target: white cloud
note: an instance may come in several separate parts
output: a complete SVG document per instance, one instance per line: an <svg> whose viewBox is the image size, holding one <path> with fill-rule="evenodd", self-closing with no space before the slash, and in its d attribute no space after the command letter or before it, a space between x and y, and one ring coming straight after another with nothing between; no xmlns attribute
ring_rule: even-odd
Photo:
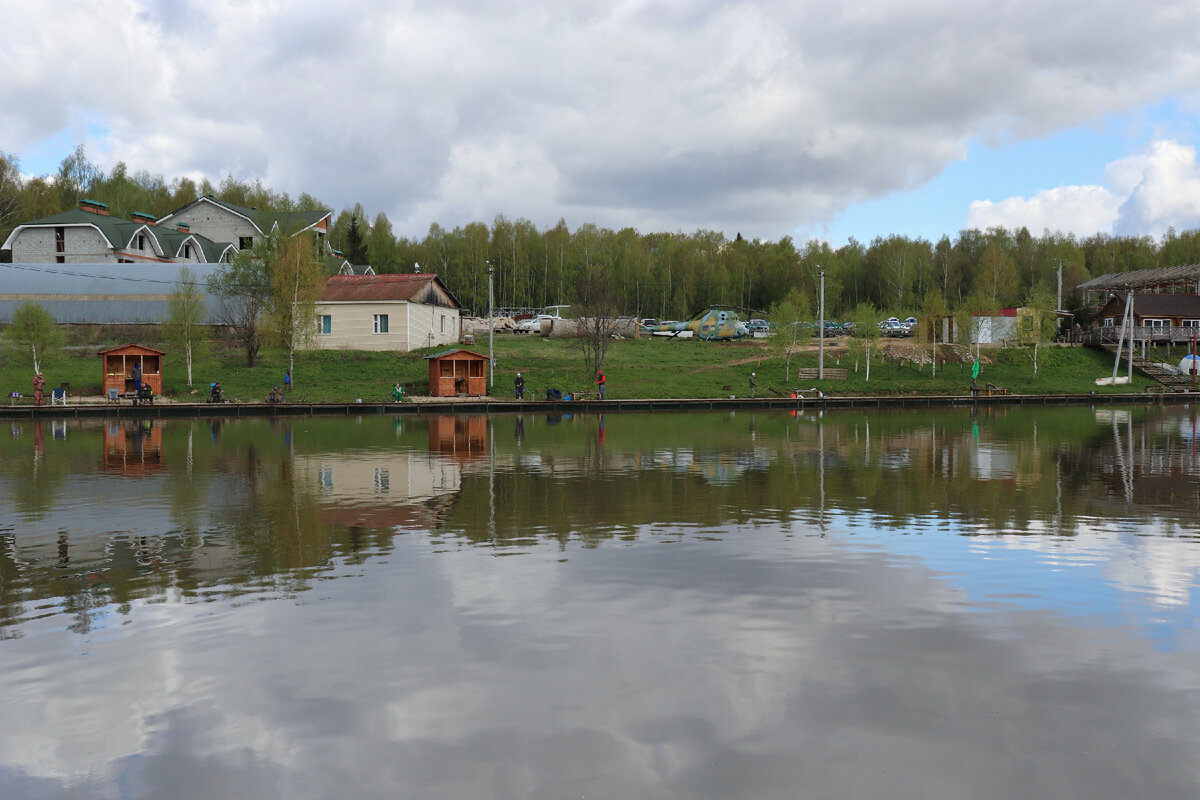
<svg viewBox="0 0 1200 800"><path fill-rule="evenodd" d="M1152 142L1142 153L1121 158L1106 166L1107 186L1067 186L1041 191L1030 197L1012 197L999 201L983 200L972 202L968 214L967 226L983 229L994 226L1017 228L1024 226L1036 234L1044 230L1074 233L1083 237L1098 232L1114 234L1159 236L1172 226L1179 230L1200 228L1200 171L1195 148L1168 139Z"/></svg>
<svg viewBox="0 0 1200 800"><path fill-rule="evenodd" d="M1115 228L1115 233L1136 235L1145 233L1160 234L1170 225L1182 230L1200 227L1200 167L1197 163L1195 148L1172 141L1159 141L1154 143L1145 154L1124 159L1114 165L1113 172L1132 173L1137 176L1137 181L1122 204Z"/></svg>
<svg viewBox="0 0 1200 800"><path fill-rule="evenodd" d="M992 227L1016 229L1025 226L1036 236L1046 229L1052 232L1073 232L1085 235L1099 231L1110 230L1117 216L1121 201L1105 187L1094 186L1070 186L1041 191L1030 197L1013 197L998 201L983 200L972 202L966 226L983 230Z"/></svg>
<svg viewBox="0 0 1200 800"><path fill-rule="evenodd" d="M360 201L369 211L386 210L398 233L422 234L433 221L450 226L503 213L551 226L557 219L660 230L705 227L775 238L802 226L819 226L851 203L917 187L963 155L968 140L1002 141L1040 135L1179 95L1200 83L1194 40L1200 10L1190 1L1137 6L1114 0L954 4L881 0L847 5L779 0L666 4L645 1L491 4L462 0L433 4L354 2L338 4L172 0L127 0L101 6L81 1L13 6L0 33L1 103L13 112L0 117L0 143L17 154L71 129L103 167L120 160L165 176L230 173L297 195L306 191L341 209Z"/></svg>

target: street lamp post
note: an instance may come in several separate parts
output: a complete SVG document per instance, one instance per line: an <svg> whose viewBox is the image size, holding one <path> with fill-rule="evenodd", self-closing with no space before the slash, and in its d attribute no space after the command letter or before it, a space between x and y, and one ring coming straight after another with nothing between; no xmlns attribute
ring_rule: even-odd
<svg viewBox="0 0 1200 800"><path fill-rule="evenodd" d="M489 394L494 385L494 311L493 288L493 268L489 261L485 261L487 268L489 295L489 364L488 368L489 382Z"/></svg>

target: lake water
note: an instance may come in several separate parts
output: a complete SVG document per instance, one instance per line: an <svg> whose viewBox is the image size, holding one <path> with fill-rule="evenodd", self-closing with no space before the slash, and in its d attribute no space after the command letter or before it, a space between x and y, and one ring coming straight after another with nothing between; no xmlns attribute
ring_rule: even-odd
<svg viewBox="0 0 1200 800"><path fill-rule="evenodd" d="M1193 798L1200 794L1200 648L1197 630L1200 478L1195 408L1082 408L830 414L782 413L370 417L338 419L6 423L0 458L0 798L651 798L997 798Z"/></svg>

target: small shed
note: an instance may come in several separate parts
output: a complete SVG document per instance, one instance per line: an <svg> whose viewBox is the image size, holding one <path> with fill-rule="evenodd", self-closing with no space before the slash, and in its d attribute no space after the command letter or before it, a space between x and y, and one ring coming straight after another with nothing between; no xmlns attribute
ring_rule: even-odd
<svg viewBox="0 0 1200 800"><path fill-rule="evenodd" d="M428 380L430 396L439 397L462 396L485 396L487 392L486 364L489 357L464 349L451 349L425 357L429 364Z"/></svg>
<svg viewBox="0 0 1200 800"><path fill-rule="evenodd" d="M162 377L161 372L163 351L140 345L132 343L100 352L102 363L103 394L107 395L109 389L116 389L119 394L133 393L134 389L134 374L135 366L140 366L142 381L150 387L156 395L162 395Z"/></svg>

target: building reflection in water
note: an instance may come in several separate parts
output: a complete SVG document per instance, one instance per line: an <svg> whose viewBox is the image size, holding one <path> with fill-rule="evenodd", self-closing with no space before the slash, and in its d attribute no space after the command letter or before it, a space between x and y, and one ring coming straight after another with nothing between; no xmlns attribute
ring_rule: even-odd
<svg viewBox="0 0 1200 800"><path fill-rule="evenodd" d="M296 469L302 484L314 486L318 494L319 521L324 524L371 530L434 530L440 527L455 503L462 486L464 466L487 455L487 417L480 415L439 415L428 418L428 452L410 449L331 451L296 454Z"/></svg>
<svg viewBox="0 0 1200 800"><path fill-rule="evenodd" d="M429 452L453 456L461 460L473 459L486 455L487 418L483 415L447 415L434 415L429 418Z"/></svg>
<svg viewBox="0 0 1200 800"><path fill-rule="evenodd" d="M104 465L106 469L133 476L143 474L148 471L161 469L163 465L162 429L151 420L133 420L127 421L111 420L104 426L103 435Z"/></svg>

